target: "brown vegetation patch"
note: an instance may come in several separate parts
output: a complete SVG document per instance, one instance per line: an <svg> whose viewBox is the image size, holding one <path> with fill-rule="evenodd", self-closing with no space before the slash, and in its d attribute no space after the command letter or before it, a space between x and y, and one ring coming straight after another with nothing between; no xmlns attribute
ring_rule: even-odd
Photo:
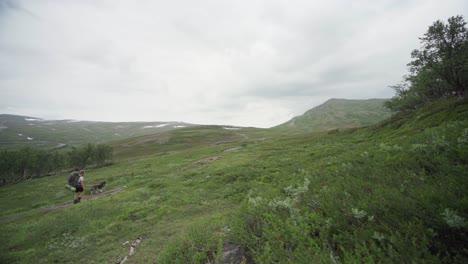
<svg viewBox="0 0 468 264"><path fill-rule="evenodd" d="M214 157L210 157L199 160L193 163L193 165L204 165L217 160L222 157L220 156L212 156Z"/></svg>

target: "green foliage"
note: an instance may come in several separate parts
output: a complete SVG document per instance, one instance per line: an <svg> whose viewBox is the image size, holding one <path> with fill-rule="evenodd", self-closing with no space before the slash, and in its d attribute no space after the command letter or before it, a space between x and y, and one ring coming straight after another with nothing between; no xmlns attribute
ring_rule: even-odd
<svg viewBox="0 0 468 264"><path fill-rule="evenodd" d="M106 180L109 189L122 188L123 192L52 211L44 209L72 200L74 194L62 188L66 173L36 179L0 187L1 232L4 243L0 243L1 263L118 263L130 250L123 243L142 236L143 242L136 247L136 253L128 258L130 263L219 263L225 249L233 245L243 248L242 260L259 263L466 263L468 197L466 193L468 162L468 102L459 100L443 100L409 113L400 113L378 126L332 133L284 135L275 130L250 130L226 131L218 127L193 128L117 142L113 146L116 151L113 166L89 168L85 177L88 184Z"/></svg>
<svg viewBox="0 0 468 264"><path fill-rule="evenodd" d="M468 83L468 31L465 20L462 16L455 16L448 19L448 23L438 20L432 24L422 38L420 38L423 47L419 50L414 50L411 55L413 60L408 64L410 73L405 79L403 84L392 86L396 93L395 97L386 103L387 107L395 111L409 110L416 109L431 102L450 97L465 97Z"/></svg>
<svg viewBox="0 0 468 264"><path fill-rule="evenodd" d="M468 124L466 120L448 121L447 112L441 111L437 105L432 105L433 113L424 112L425 118L420 113L413 115L415 123L406 122L407 126L391 131L386 135L382 130L357 145L341 146L344 153L335 158L326 158L323 167L316 173L309 173L305 170L300 170L311 182L307 188L285 188L285 195L268 199L250 196L234 218L232 240L246 246L256 263L285 263L334 262L388 262L395 263L411 261L458 263L464 262L466 250L461 244L465 244L467 237L465 217L448 208L458 207L457 212L466 211L468 199L463 191L468 183L463 172L467 167L464 139ZM328 145L327 151L332 154L331 147L347 142L341 134L337 142L321 142ZM446 122L442 121L431 127L421 125L436 121L442 113ZM291 196L290 189L303 189L303 193L296 197ZM357 141L361 137L365 138L364 130L349 137ZM468 110L465 104L452 111L466 114ZM296 250L304 245L314 249L314 254L306 250ZM295 232L293 227L299 227L304 233ZM423 130L418 134L412 134L413 129ZM399 131L405 137L394 137ZM454 107L444 104L448 110ZM314 145L315 149L325 150ZM320 157L314 157L314 162ZM310 226L316 227L311 231Z"/></svg>
<svg viewBox="0 0 468 264"><path fill-rule="evenodd" d="M107 160L112 160L113 150L112 146L101 144L96 145L89 143L88 144L80 147L72 147L70 151L67 152L70 163L73 167L85 168L88 164L95 164L98 166L103 166Z"/></svg>
<svg viewBox="0 0 468 264"><path fill-rule="evenodd" d="M428 71L433 72L435 76L448 84L447 90L441 90L438 96L442 96L445 94L455 93L462 97L467 88L468 79L467 75L468 71L467 59L468 53L468 31L463 17L459 15L449 18L447 24L439 20L433 23L425 34L421 39L423 46L422 50L414 50L412 53L413 62L409 63L411 73L417 75L422 72Z"/></svg>
<svg viewBox="0 0 468 264"><path fill-rule="evenodd" d="M72 167L85 168L91 158L92 149L89 144L83 147L72 147L70 151L67 152L68 158L69 161L72 166Z"/></svg>
<svg viewBox="0 0 468 264"><path fill-rule="evenodd" d="M11 152L7 151L0 152L0 176L2 179L2 184L9 182L29 179L36 176L41 176L51 172L56 168L56 165L60 163L60 159L57 157L58 153L51 153L46 151L28 148L24 148L20 150Z"/></svg>
<svg viewBox="0 0 468 264"><path fill-rule="evenodd" d="M299 203L303 202L304 196L307 191L310 181L306 178L303 185L295 188L290 185L284 188L284 196L278 197L270 200L259 197L249 197L238 211L233 219L233 231L230 239L236 243L244 245L248 249L255 263L305 263L316 262L321 263L329 261L329 254L327 251L327 241L323 239L324 234L328 232L329 224L326 219L322 217L320 213L302 209Z"/></svg>
<svg viewBox="0 0 468 264"><path fill-rule="evenodd" d="M375 124L391 116L391 112L384 105L387 99L352 100L340 99L331 99L320 105L311 109L302 115L295 117L291 120L274 128L280 130L298 132L309 132L328 131L332 133L336 132L341 129L367 126Z"/></svg>
<svg viewBox="0 0 468 264"><path fill-rule="evenodd" d="M447 224L448 225L453 228L463 228L466 224L463 217L461 217L456 214L451 210L448 208L446 208L444 212L440 215L444 216L444 219Z"/></svg>
<svg viewBox="0 0 468 264"><path fill-rule="evenodd" d="M191 263L196 264L208 263L217 258L217 253L220 250L219 241L222 241L222 232L220 232L221 228L218 223L211 221L203 223L195 223L191 225L185 233L183 233L167 242L158 257L158 263L174 263L187 264Z"/></svg>
<svg viewBox="0 0 468 264"><path fill-rule="evenodd" d="M94 162L99 166L103 166L106 162L108 160L112 160L113 150L111 146L103 144L97 144L94 149L93 158Z"/></svg>
<svg viewBox="0 0 468 264"><path fill-rule="evenodd" d="M50 174L55 174L59 171L66 168L75 167L84 168L89 165L94 164L98 166L103 166L108 161L112 160L112 156L113 150L111 146L102 144L94 145L89 144L79 147L72 147L72 149L66 152L52 151L47 151L39 149L25 148L15 151L0 151L0 172L1 184L20 181Z"/></svg>
<svg viewBox="0 0 468 264"><path fill-rule="evenodd" d="M44 149L65 149L71 146L76 146L91 143L96 144L139 136L165 132L178 129L182 126L190 127L195 125L176 122L103 122L86 121L66 120L44 120L31 117L4 114L0 114L0 122L3 126L0 132L0 150L18 150L25 147Z"/></svg>

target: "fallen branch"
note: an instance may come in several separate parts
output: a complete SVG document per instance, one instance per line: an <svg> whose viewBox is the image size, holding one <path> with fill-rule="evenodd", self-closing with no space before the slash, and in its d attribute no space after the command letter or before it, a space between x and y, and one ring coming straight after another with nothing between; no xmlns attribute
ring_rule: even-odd
<svg viewBox="0 0 468 264"><path fill-rule="evenodd" d="M136 246L141 243L143 239L142 237L139 237L131 244L130 249L129 254L123 258L122 259L118 264L122 264L126 262L128 259L128 257L134 255L136 250ZM122 244L125 245L130 244L130 243L131 242L127 241Z"/></svg>

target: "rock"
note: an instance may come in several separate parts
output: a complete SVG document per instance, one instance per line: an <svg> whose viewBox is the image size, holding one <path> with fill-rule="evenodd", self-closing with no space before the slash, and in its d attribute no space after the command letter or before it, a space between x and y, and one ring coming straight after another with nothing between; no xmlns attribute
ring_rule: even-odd
<svg viewBox="0 0 468 264"><path fill-rule="evenodd" d="M244 251L242 247L235 245L228 245L223 248L223 263L226 264L237 264L246 263L246 259L244 255Z"/></svg>
<svg viewBox="0 0 468 264"><path fill-rule="evenodd" d="M235 152L240 149L240 147L237 147L233 148L227 149L222 152L224 152L228 153L229 152Z"/></svg>
<svg viewBox="0 0 468 264"><path fill-rule="evenodd" d="M199 160L193 163L193 165L204 165L217 160L222 157L220 156L213 156L215 157L210 157Z"/></svg>

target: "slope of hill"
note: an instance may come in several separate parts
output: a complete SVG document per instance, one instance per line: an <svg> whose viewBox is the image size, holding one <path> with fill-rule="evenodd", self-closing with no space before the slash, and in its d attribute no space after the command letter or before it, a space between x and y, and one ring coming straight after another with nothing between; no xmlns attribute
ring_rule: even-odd
<svg viewBox="0 0 468 264"><path fill-rule="evenodd" d="M130 263L218 263L224 256L238 248L238 263L244 258L245 263L467 263L468 177L468 101L452 100L437 103L412 113L400 113L376 126L333 133L285 134L278 130L258 129L229 130L222 127L205 127L189 128L114 142L117 159L113 166L87 170L85 180L90 184L106 180L108 190L123 190L114 195L104 196L64 208L59 207L72 199L74 194L63 188L67 174L40 178L0 188L1 226L0 263L119 263L128 254L130 242L141 238L134 255L127 257Z"/></svg>
<svg viewBox="0 0 468 264"><path fill-rule="evenodd" d="M0 150L11 150L26 146L38 148L60 148L69 145L77 145L87 143L99 143L169 131L179 128L197 126L192 124L177 122L101 122L66 120L45 120L33 117L0 114ZM392 115L383 105L384 99L356 100L332 99L287 122L274 128L276 130L284 130L298 132L307 132L326 131L331 129L340 128L360 127L374 124Z"/></svg>
<svg viewBox="0 0 468 264"><path fill-rule="evenodd" d="M331 99L322 104L307 111L307 112L300 116L295 117L289 121L274 128L277 129L290 129L296 131L308 132L325 131L338 128L346 128L361 127L371 125L390 117L391 112L382 105L387 99L352 100L345 99Z"/></svg>
<svg viewBox="0 0 468 264"><path fill-rule="evenodd" d="M101 122L66 120L44 120L39 118L23 116L0 114L0 149L15 149L26 146L38 148L59 148L68 145L76 145L86 143L99 143L143 135L168 131L180 128L194 126L191 124L176 122Z"/></svg>

